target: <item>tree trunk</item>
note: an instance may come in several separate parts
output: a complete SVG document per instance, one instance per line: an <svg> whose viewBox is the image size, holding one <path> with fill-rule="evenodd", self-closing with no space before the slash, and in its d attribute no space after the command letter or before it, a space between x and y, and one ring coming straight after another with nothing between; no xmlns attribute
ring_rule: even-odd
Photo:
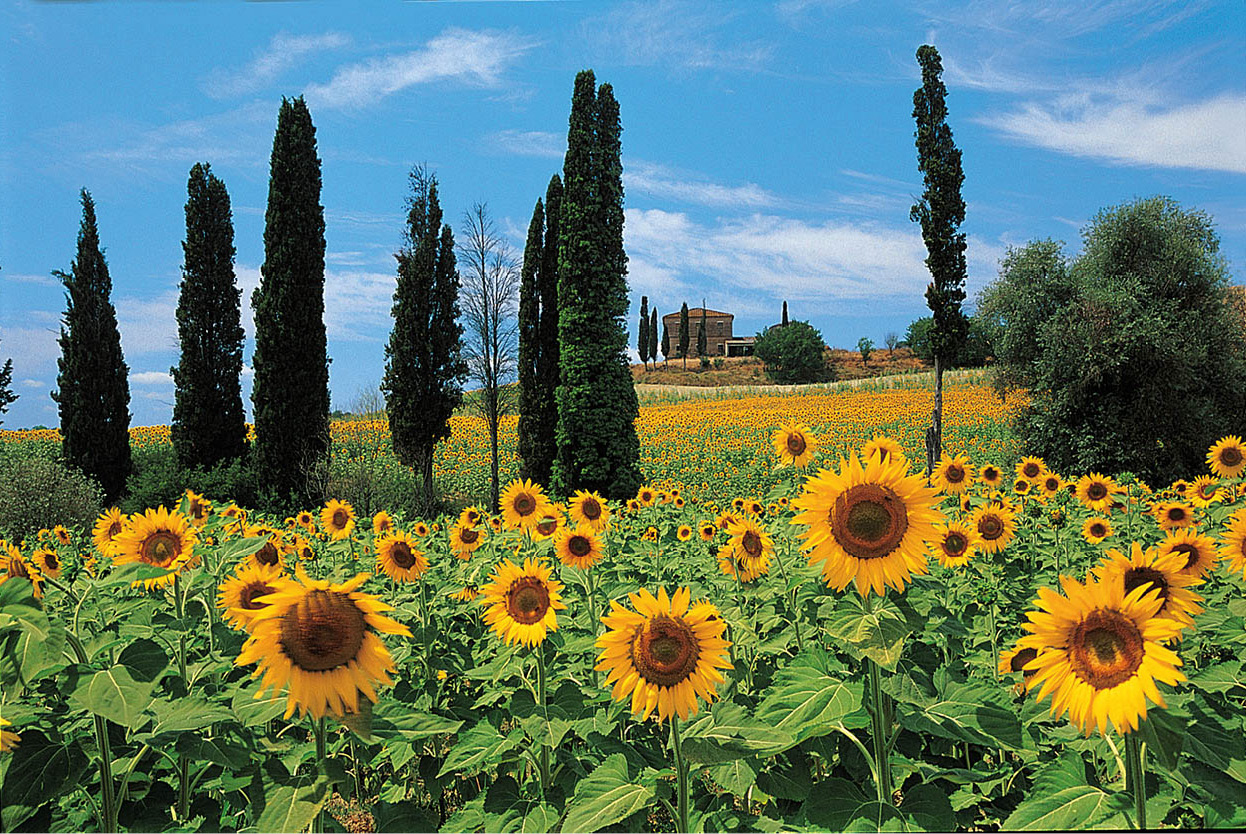
<svg viewBox="0 0 1246 834"><path fill-rule="evenodd" d="M943 398L943 364L940 358L936 355L934 360L935 382L935 405L932 415L932 423L927 438L927 473L928 477L932 474L935 464L942 456L942 420Z"/></svg>
<svg viewBox="0 0 1246 834"><path fill-rule="evenodd" d="M498 401L498 392L496 388L489 392L490 398L488 424L490 434L491 454L490 511L495 514L500 513L499 482L499 460L498 437L499 412Z"/></svg>

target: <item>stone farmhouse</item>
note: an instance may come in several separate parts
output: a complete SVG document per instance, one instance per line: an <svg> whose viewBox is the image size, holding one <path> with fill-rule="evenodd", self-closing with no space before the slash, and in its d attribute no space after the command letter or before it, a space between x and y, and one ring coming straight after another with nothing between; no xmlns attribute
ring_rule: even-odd
<svg viewBox="0 0 1246 834"><path fill-rule="evenodd" d="M704 312L706 326L707 356L739 356L752 354L754 337L750 336L738 338L733 335L733 323L734 317L732 313L699 308L689 308L688 358L698 358L697 345L697 331ZM667 328L671 342L671 358L677 357L680 313L677 311L663 316L663 324Z"/></svg>

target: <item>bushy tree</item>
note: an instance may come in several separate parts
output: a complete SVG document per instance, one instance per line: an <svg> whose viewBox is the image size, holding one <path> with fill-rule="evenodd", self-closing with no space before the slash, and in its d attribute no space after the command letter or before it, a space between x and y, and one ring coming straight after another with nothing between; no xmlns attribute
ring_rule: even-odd
<svg viewBox="0 0 1246 834"><path fill-rule="evenodd" d="M195 163L190 172L185 210L186 229L183 274L176 313L180 347L179 364L170 370L175 384L175 399L170 439L182 467L210 467L220 462L241 458L246 453L246 426L240 386L244 333L241 323L241 293L235 282L232 214L229 197L223 182L212 173L208 164Z"/></svg>
<svg viewBox="0 0 1246 834"><path fill-rule="evenodd" d="M980 315L969 316L969 327L967 335L956 355L947 362L947 368L982 367L993 354L993 345L996 329ZM928 316L911 321L906 331L905 343L912 351L914 356L925 362L933 363L934 357L931 339L931 332L933 328L933 319Z"/></svg>
<svg viewBox="0 0 1246 834"><path fill-rule="evenodd" d="M874 346L873 341L867 337L862 337L858 342L858 350L862 358L863 365L868 365L869 358L872 353Z"/></svg>
<svg viewBox="0 0 1246 834"><path fill-rule="evenodd" d="M1037 241L1007 254L998 279L983 291L979 309L998 329L996 383L1003 392L1019 388L1029 392L1017 424L1029 452L1042 456L1053 469L1066 472L1135 472L1157 486L1204 472L1206 449L1222 435L1246 433L1246 340L1225 304L1229 273L1210 217L1200 211L1188 211L1169 198L1153 197L1102 210L1083 233L1083 251L1070 261L1053 240Z"/></svg>
<svg viewBox="0 0 1246 834"><path fill-rule="evenodd" d="M560 373L557 395L557 453L550 482L553 493L564 496L576 489L596 490L608 498L620 499L634 495L640 484L639 443L635 427L639 407L626 355L628 337L625 319L628 310L627 259L623 246L623 196L619 108L609 83L596 88L592 71L582 71L576 78L569 124L560 233L558 282Z"/></svg>
<svg viewBox="0 0 1246 834"><path fill-rule="evenodd" d="M68 273L56 272L66 291L66 307L59 338L62 355L58 360L57 390L51 396L58 403L63 453L66 461L100 483L107 501L114 501L120 496L133 466L129 438L129 404L128 369L123 356L115 309L111 301L111 279L100 243L94 203L89 191L83 189L80 194L83 212L77 243L77 254Z"/></svg>
<svg viewBox="0 0 1246 834"><path fill-rule="evenodd" d="M327 340L324 318L325 225L321 195L321 172L312 120L303 98L282 99L273 146L264 236L265 259L261 269L261 282L252 296L255 324L254 374L252 396L256 437L252 452L253 465L262 490L273 500L283 500L293 495L302 501L321 499L308 491L308 474L327 460L330 439Z"/></svg>
<svg viewBox="0 0 1246 834"><path fill-rule="evenodd" d="M820 332L807 322L796 320L786 326L772 327L757 335L754 346L754 355L764 363L766 374L775 382L784 384L829 381L834 379L834 370L824 361L824 344Z"/></svg>
<svg viewBox="0 0 1246 834"><path fill-rule="evenodd" d="M427 512L434 506L433 456L436 443L450 435L449 419L462 400L462 384L469 372L462 356L458 300L459 286L453 234L448 224L443 224L435 177L418 165L409 175L410 188L404 246L396 255L398 274L392 310L394 323L386 349L386 367L381 389L385 392L395 454L404 465L414 467L421 475L423 508Z"/></svg>

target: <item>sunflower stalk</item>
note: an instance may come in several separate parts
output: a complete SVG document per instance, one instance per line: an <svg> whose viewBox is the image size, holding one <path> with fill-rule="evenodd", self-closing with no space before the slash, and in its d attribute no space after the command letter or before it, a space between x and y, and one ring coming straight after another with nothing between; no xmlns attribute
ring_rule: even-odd
<svg viewBox="0 0 1246 834"><path fill-rule="evenodd" d="M326 725L325 718L312 719L312 730L315 742L317 767L321 773L327 773L326 732ZM315 834L321 834L325 831L324 810L323 805L317 812L313 820L311 831Z"/></svg>
<svg viewBox="0 0 1246 834"><path fill-rule="evenodd" d="M683 758L678 716L672 716L672 744L674 753L677 777L677 807L678 813L676 830L681 834L685 834L690 831L689 818L689 775L687 763Z"/></svg>
<svg viewBox="0 0 1246 834"><path fill-rule="evenodd" d="M892 802L892 780L890 756L890 715L885 701L886 696L882 689L882 671L872 657L865 660L867 670L872 728L873 757L876 765L875 775L878 803L886 805ZM866 613L872 613L873 607L871 596L867 595L863 599Z"/></svg>
<svg viewBox="0 0 1246 834"><path fill-rule="evenodd" d="M803 643L800 628L800 615L798 604L799 588L794 588L791 592L791 606L793 623L797 642L798 653L803 651ZM785 569L783 559L778 558L776 553L776 561L779 567L780 572L785 588L791 584ZM786 544L786 549L789 556L791 555L792 545L790 538Z"/></svg>
<svg viewBox="0 0 1246 834"><path fill-rule="evenodd" d="M1134 802L1136 828L1140 831L1147 831L1145 773L1145 756L1142 744L1136 732L1125 733L1126 759L1126 790L1132 794Z"/></svg>
<svg viewBox="0 0 1246 834"><path fill-rule="evenodd" d="M546 712L546 674L544 645L542 641L535 648L538 682L537 687L538 691L537 708L544 716ZM550 783L550 749L548 743L548 722L544 730L546 737L540 745L540 772L542 795L548 790Z"/></svg>
<svg viewBox="0 0 1246 834"><path fill-rule="evenodd" d="M101 801L102 807L101 832L118 832L118 808L112 771L112 755L106 720L98 714L93 714L94 727L100 759L99 765L101 788ZM80 664L85 665L89 663L89 659L81 642L75 633L67 631L66 638Z"/></svg>
<svg viewBox="0 0 1246 834"><path fill-rule="evenodd" d="M185 611L185 603L184 590L179 573L174 573L173 594L175 609L180 631L177 656L179 672L186 694L189 695L190 685L187 668L187 644L184 619ZM181 753L178 760L179 791L176 809L176 818L180 823L188 818L190 799L190 759L188 753Z"/></svg>

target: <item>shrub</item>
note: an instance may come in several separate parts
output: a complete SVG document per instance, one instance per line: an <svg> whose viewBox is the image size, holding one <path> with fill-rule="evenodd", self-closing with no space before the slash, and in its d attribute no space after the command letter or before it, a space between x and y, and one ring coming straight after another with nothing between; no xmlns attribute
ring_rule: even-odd
<svg viewBox="0 0 1246 834"><path fill-rule="evenodd" d="M61 461L41 456L6 454L0 457L0 533L15 541L30 536L42 528L51 528L60 523L71 529L89 530L101 510L104 492L97 482Z"/></svg>
<svg viewBox="0 0 1246 834"><path fill-rule="evenodd" d="M995 330L991 323L979 314L969 318L969 331L957 355L951 363L951 367L980 367L986 364L988 358L994 354L992 346ZM913 321L908 327L903 344L909 347L916 357L927 363L933 363L933 353L930 340L930 331L933 325L933 318L926 316Z"/></svg>
<svg viewBox="0 0 1246 834"><path fill-rule="evenodd" d="M1246 341L1227 307L1228 271L1210 218L1204 212L1186 211L1171 199L1156 196L1101 211L1084 232L1084 251L1070 262L1056 241L1037 241L1006 255L999 279L984 290L980 308L998 329L996 384L1000 390L1028 389L1029 405L1019 414L1017 426L1029 452L1044 457L1050 466L1064 472L1135 472L1157 486L1204 471L1206 449L1221 436L1246 432Z"/></svg>
<svg viewBox="0 0 1246 834"><path fill-rule="evenodd" d="M757 335L753 353L764 363L766 374L776 383L804 383L834 380L834 371L826 363L823 356L824 343L819 331L805 321L791 321L787 326L773 327Z"/></svg>
<svg viewBox="0 0 1246 834"><path fill-rule="evenodd" d="M161 445L133 449L134 472L127 481L127 496L119 503L123 512L132 513L163 505L170 508L179 502L186 489L192 489L215 502L233 501L247 507L257 507L256 480L246 458L229 460L210 467L185 468L179 465L172 445Z"/></svg>

